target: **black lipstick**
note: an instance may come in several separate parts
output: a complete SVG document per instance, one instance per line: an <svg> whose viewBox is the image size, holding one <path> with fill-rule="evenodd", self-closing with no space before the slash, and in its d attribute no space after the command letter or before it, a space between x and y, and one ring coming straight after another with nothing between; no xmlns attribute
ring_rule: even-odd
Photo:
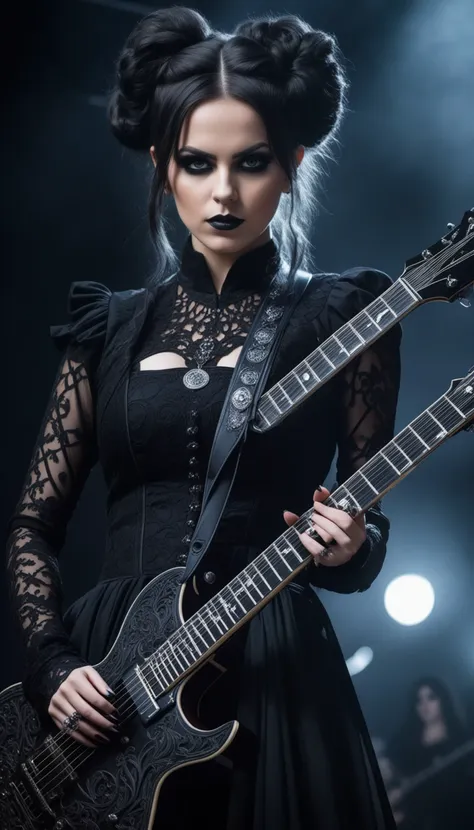
<svg viewBox="0 0 474 830"><path fill-rule="evenodd" d="M240 219L230 214L226 215L217 215L206 220L211 226L217 230L224 231L230 231L234 230L241 225L245 221L242 219Z"/></svg>

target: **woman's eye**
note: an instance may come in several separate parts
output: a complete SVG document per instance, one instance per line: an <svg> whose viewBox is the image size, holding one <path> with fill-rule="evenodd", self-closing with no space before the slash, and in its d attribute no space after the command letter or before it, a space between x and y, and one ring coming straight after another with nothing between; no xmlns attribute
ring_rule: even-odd
<svg viewBox="0 0 474 830"><path fill-rule="evenodd" d="M270 165L271 159L269 156L250 156L242 161L242 168L247 171L252 172L260 172L264 170Z"/></svg>
<svg viewBox="0 0 474 830"><path fill-rule="evenodd" d="M210 169L209 164L207 161L200 159L188 159L182 163L186 170L191 173L197 173L206 172Z"/></svg>

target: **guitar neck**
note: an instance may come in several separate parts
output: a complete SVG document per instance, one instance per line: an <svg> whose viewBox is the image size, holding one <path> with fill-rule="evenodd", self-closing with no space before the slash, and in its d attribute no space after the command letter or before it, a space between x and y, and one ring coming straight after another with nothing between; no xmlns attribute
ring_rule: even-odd
<svg viewBox="0 0 474 830"><path fill-rule="evenodd" d="M402 796L405 797L413 792L421 786L436 777L441 773L461 760L466 758L474 754L474 739L466 742L435 763L411 777L402 781L401 788Z"/></svg>
<svg viewBox="0 0 474 830"><path fill-rule="evenodd" d="M148 659L137 670L145 688L157 699L193 670L241 626L254 616L262 607L306 566L311 559L298 534L311 527L312 508L301 516L294 526L288 529L186 622ZM326 503L354 515L364 512L409 473L430 453L466 424L474 416L474 371L455 387L449 390L417 417L391 441L331 494Z"/></svg>
<svg viewBox="0 0 474 830"><path fill-rule="evenodd" d="M260 398L255 420L251 428L258 432L265 432L287 417L293 410L337 373L356 356L378 339L412 310L424 301L404 278L400 277L397 281L352 319L341 327Z"/></svg>

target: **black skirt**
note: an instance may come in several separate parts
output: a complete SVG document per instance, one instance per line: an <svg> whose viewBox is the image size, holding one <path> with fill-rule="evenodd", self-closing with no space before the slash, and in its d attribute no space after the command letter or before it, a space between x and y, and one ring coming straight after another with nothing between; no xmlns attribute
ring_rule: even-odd
<svg viewBox="0 0 474 830"><path fill-rule="evenodd" d="M236 717L250 738L248 753L230 770L218 760L186 767L168 777L159 799L156 827L160 830L184 830L201 823L210 830L394 830L395 826L359 704L330 620L313 589L292 584L275 597L244 629L245 637L231 639L231 666L223 681L216 684L207 705L216 718ZM97 664L111 648L129 606L151 577L104 580L71 606L64 617L72 640L88 663Z"/></svg>

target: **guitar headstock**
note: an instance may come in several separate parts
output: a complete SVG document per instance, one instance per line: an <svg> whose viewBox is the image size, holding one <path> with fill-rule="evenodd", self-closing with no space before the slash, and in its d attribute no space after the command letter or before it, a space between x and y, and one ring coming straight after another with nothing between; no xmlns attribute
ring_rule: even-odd
<svg viewBox="0 0 474 830"><path fill-rule="evenodd" d="M448 233L428 248L406 262L403 278L417 293L424 300L441 300L452 301L457 298L464 298L474 285L474 208L465 213L459 225L448 224Z"/></svg>

